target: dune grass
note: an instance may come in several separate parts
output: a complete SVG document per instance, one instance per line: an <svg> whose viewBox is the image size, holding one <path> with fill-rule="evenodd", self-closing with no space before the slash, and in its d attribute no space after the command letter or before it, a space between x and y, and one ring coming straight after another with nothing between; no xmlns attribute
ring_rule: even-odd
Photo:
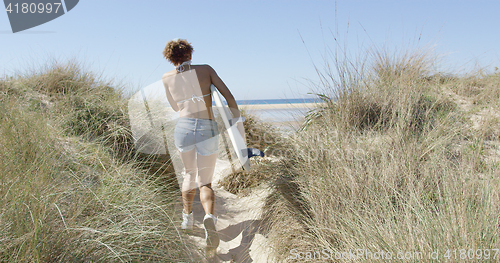
<svg viewBox="0 0 500 263"><path fill-rule="evenodd" d="M263 210L263 230L279 262L303 262L307 252L342 252L351 251L390 252L396 261L428 261L428 253L439 250L441 262L447 250L472 250L475 261L484 260L488 248L491 262L496 249L500 248L500 186L499 182L500 146L500 75L475 72L467 76L431 73L435 55L422 51L395 53L374 50L369 53L369 59L357 64L338 59L319 73L318 95L326 103L309 114L302 129L285 140L270 128L248 115L245 125L249 146L264 149L274 158L260 162L251 173L237 173L224 179L223 186L234 193L243 193L246 189L268 181L271 192ZM134 151L126 111L126 98L112 85L73 62L51 65L39 70L0 80L0 262L199 262L203 257L177 228L179 219L174 207L179 195L168 156L146 156ZM321 254L325 262L371 261L367 254L356 258L330 259ZM410 258L397 260L398 252L410 252Z"/></svg>
<svg viewBox="0 0 500 263"><path fill-rule="evenodd" d="M293 147L288 141L272 124L263 122L256 116L242 110L242 114L245 118L244 125L245 128L247 147L259 149L265 153L266 157L262 158L259 157L250 159L253 168L249 171L238 170L229 174L221 179L217 184L229 192L233 194L245 195L250 193L252 189L270 180L274 177L275 171L275 163L286 156Z"/></svg>
<svg viewBox="0 0 500 263"><path fill-rule="evenodd" d="M432 53L417 50L408 52L396 53L381 51L370 52L366 61L356 64L338 59L320 72L319 97L327 103L309 114L301 131L292 138L296 154L276 166L274 182L270 183L271 193L264 208L263 217L276 258L281 262L302 262L309 256L324 262L361 262L374 260L366 252L390 252L394 261L429 261L429 253L440 250L440 261L446 260L445 253L456 249L458 258L463 248L469 253L470 260L482 260L486 258L485 249L489 249L490 261L499 261L500 253L493 260L494 249L500 248L500 189L498 167L500 163L498 110L500 75L476 74L472 76L456 76L431 73L435 62ZM353 257L335 258L339 253L352 251L356 254L359 249L366 253ZM406 258L398 259L398 252L403 252ZM460 261L452 254L450 261Z"/></svg>
<svg viewBox="0 0 500 263"><path fill-rule="evenodd" d="M174 206L179 199L176 184L162 180L168 177L168 163L161 164L162 169L152 169L159 157L140 156L134 152L126 116L126 99L108 83L99 79L76 63L70 62L63 64L52 64L36 72L5 78L0 82L0 241L0 262L198 262L202 259L201 254L179 230L180 220Z"/></svg>

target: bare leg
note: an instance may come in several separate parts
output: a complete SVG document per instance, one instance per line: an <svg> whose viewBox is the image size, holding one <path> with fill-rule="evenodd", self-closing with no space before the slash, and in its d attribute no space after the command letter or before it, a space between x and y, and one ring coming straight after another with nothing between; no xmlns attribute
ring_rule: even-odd
<svg viewBox="0 0 500 263"><path fill-rule="evenodd" d="M213 190L211 186L212 181L217 157L217 154L213 154L208 156L204 156L197 153L198 175L198 181L200 192L200 200L204 209L206 214L213 214L214 212L215 198Z"/></svg>
<svg viewBox="0 0 500 263"><path fill-rule="evenodd" d="M183 191L182 194L183 205L184 213L186 214L190 214L192 211L192 207L194 198L196 193L196 189L194 189L190 191Z"/></svg>
<svg viewBox="0 0 500 263"><path fill-rule="evenodd" d="M208 184L201 187L200 188L200 200L204 209L206 215L207 214L214 214L215 198L215 197L211 184Z"/></svg>
<svg viewBox="0 0 500 263"><path fill-rule="evenodd" d="M196 193L196 179L197 171L196 156L196 152L194 148L193 150L186 152L180 154L180 156L185 168L185 173L182 186L182 197L183 203L184 213L190 214L192 210L193 201Z"/></svg>

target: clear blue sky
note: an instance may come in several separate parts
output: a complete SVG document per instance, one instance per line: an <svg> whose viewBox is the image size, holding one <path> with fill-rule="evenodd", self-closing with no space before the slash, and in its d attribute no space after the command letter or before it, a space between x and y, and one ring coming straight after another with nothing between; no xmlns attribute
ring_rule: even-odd
<svg viewBox="0 0 500 263"><path fill-rule="evenodd" d="M102 73L105 78L124 82L131 89L136 89L159 80L164 72L174 68L162 56L162 51L167 41L176 38L186 38L194 45L193 63L206 63L214 67L238 100L249 99L303 98L309 90L306 79L317 80L313 63L321 65L325 47L334 46L334 41L331 32L337 34L337 39L354 54L374 46L403 47L411 43L415 46L434 45L437 53L445 56L442 65L449 71L470 69L476 63L489 70L500 67L500 35L498 31L500 23L500 1L433 1L421 0L405 1L341 0L337 1L293 0L274 1L242 0L211 1L149 0L145 1L101 0L81 0L78 5L64 16L37 27L12 35L6 12L0 12L0 36L1 40L0 75L12 75L31 66L42 65L53 59L63 61L70 58L76 58L94 71Z"/></svg>

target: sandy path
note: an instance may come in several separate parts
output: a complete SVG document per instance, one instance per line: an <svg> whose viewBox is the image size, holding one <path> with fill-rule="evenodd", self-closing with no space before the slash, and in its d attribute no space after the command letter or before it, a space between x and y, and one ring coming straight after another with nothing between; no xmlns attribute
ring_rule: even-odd
<svg viewBox="0 0 500 263"><path fill-rule="evenodd" d="M259 216L265 199L269 192L264 188L254 189L250 195L243 197L239 197L228 192L217 185L217 183L222 176L227 173L230 166L228 161L217 160L213 183L213 188L216 196L215 215L218 216L218 221L216 226L219 233L220 240L220 244L217 250L217 255L213 262L272 262L270 256L270 249L267 243L267 238L261 233L259 228L260 222ZM194 218L194 229L189 233L189 237L193 239L203 250L205 247L205 236L202 222L205 214L199 198L198 190L193 204ZM178 208L180 213L182 208Z"/></svg>

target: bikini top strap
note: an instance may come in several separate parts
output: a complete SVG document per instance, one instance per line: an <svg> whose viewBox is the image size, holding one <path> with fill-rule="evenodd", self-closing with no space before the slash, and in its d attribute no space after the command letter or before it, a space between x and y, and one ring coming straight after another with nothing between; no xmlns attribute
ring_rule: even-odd
<svg viewBox="0 0 500 263"><path fill-rule="evenodd" d="M177 65L176 70L180 73L184 72L186 70L185 67L187 64L189 68L190 71L191 69L191 60L187 60L189 61L186 61L182 63L178 66Z"/></svg>
<svg viewBox="0 0 500 263"><path fill-rule="evenodd" d="M193 94L191 98L185 99L178 102L176 103L180 103L191 100L194 102L199 101L204 102L203 96L204 97L211 95L209 92L208 94L200 96L196 96Z"/></svg>

